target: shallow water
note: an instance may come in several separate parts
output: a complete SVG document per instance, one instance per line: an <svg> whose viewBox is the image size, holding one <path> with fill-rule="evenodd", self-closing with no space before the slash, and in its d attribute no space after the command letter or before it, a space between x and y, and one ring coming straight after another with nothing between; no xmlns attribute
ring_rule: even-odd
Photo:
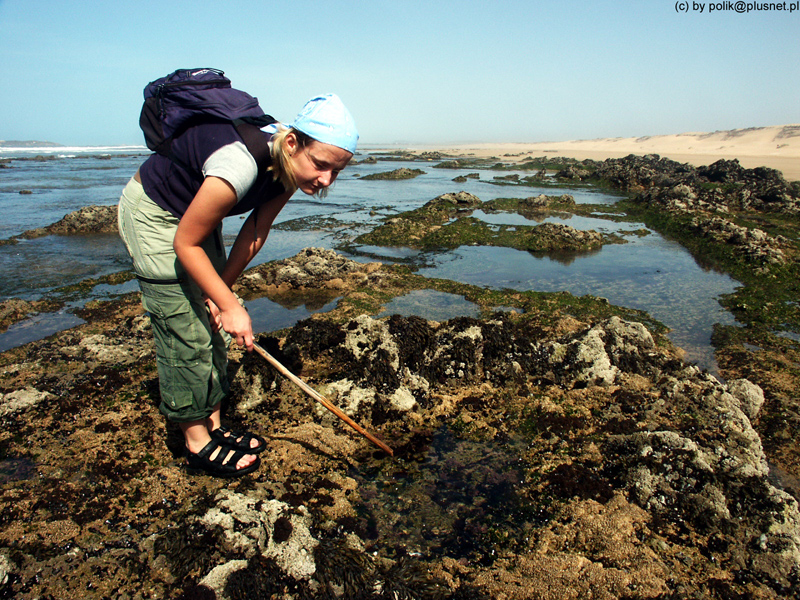
<svg viewBox="0 0 800 600"><path fill-rule="evenodd" d="M679 245L653 233L646 236L627 235L628 244L606 246L595 252L537 255L505 248L463 247L444 253L424 253L402 248L361 247L357 260L412 260L424 265L420 274L495 288L543 291L568 291L578 296L588 294L604 297L614 304L645 310L674 330L670 338L689 352L687 358L712 371L716 370L709 341L713 323L733 324L733 318L716 302L719 295L733 292L739 283L726 275L703 268ZM326 199L321 200L298 193L279 216L269 240L254 264L290 257L306 246L333 248L377 224L382 217L417 208L440 194L464 190L486 201L502 197L572 194L578 203L613 204L618 197L593 188L563 189L495 185L493 177L510 173L476 169L467 170L433 169L431 164L381 160L377 164L351 165L340 177ZM73 156L43 161L16 161L0 171L0 203L5 215L0 227L0 240L56 222L66 214L87 205L114 205L128 179L147 155L146 150L104 148L102 156L94 149L47 150L47 155L69 154ZM15 297L31 300L53 295L58 288L130 268L129 258L116 234L91 236L51 236L0 246L0 299ZM468 303L437 295L412 293L387 305L384 315L393 311L440 320L473 313ZM263 330L285 327L325 307L297 309L264 303L250 307ZM544 220L607 233L622 233L646 228L640 223L617 224L607 220L576 216L549 216ZM363 175L394 170L403 166L422 169L425 173L415 179L402 181L360 180ZM475 216L491 224L532 225L540 223L515 214L475 212ZM105 298L136 288L130 282L125 286L96 286L86 299ZM243 219L234 216L224 222L225 244L232 244ZM68 314L39 317L38 329L50 331L42 322L69 324ZM0 333L0 348L11 347L25 336ZM480 177L455 184L453 177L475 171ZM30 326L35 323L17 325L18 332ZM37 151L26 151L21 154L32 157ZM314 223L316 218L325 218L325 223Z"/></svg>
<svg viewBox="0 0 800 600"><path fill-rule="evenodd" d="M292 307L285 307L266 298L259 298L248 302L247 308L252 320L254 333L270 332L291 327L298 322L309 317L313 314L320 312L324 313L334 309L339 298L320 306L316 305L304 305Z"/></svg>
<svg viewBox="0 0 800 600"><path fill-rule="evenodd" d="M433 290L416 290L404 295L396 297L386 304L383 311L377 317L382 317L397 314L404 317L413 316L418 316L427 320L442 321L458 317L472 317L476 318L480 316L480 307L476 304L467 300L461 296Z"/></svg>
<svg viewBox="0 0 800 600"><path fill-rule="evenodd" d="M701 268L682 247L653 234L642 238L632 238L629 244L605 246L597 252L582 255L540 256L508 248L463 247L451 253L436 255L434 267L420 269L423 276L451 279L474 285L521 290L533 290L550 292L567 291L576 296L589 294L608 299L611 303L645 311L672 328L670 337L674 343L686 350L689 359L712 371L716 371L710 339L714 323L732 325L736 320L716 301L720 296L734 291L738 283L727 275Z"/></svg>
<svg viewBox="0 0 800 600"><path fill-rule="evenodd" d="M0 353L30 342L41 340L55 333L83 324L84 320L72 313L67 309L49 313L40 313L12 325L4 332L0 334Z"/></svg>
<svg viewBox="0 0 800 600"><path fill-rule="evenodd" d="M440 555L486 564L494 560L497 531L503 530L505 546L511 538L523 544L527 532L547 521L551 516L545 507L535 505L517 493L523 488L527 477L524 461L520 460L527 443L522 439L505 439L498 443L460 439L445 427L436 431L417 433L417 446L391 461L380 461L373 467L352 468L350 474L358 483L361 501L357 507L357 513L367 531L367 538L378 547L393 549L398 555L423 556L430 557Z"/></svg>

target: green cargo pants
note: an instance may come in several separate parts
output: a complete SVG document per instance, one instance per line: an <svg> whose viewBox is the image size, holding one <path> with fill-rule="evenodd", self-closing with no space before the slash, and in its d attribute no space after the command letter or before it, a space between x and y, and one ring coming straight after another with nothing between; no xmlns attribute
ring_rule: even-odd
<svg viewBox="0 0 800 600"><path fill-rule="evenodd" d="M146 195L141 184L132 178L123 191L119 204L118 221L120 235L131 257L141 288L143 306L150 316L155 342L161 401L160 410L169 419L177 423L206 418L229 391L227 376L227 352L231 337L223 331L212 333L202 292L184 270L173 249L173 242L179 219L157 205ZM204 243L203 247L218 272L223 269L226 259L220 226Z"/></svg>

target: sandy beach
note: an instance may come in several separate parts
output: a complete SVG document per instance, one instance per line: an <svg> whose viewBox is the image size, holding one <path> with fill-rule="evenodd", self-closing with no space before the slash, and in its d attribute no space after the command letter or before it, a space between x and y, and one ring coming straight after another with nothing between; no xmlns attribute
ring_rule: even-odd
<svg viewBox="0 0 800 600"><path fill-rule="evenodd" d="M711 164L719 159L738 159L741 165L747 168L765 166L780 170L789 181L800 180L800 124L791 124L779 126L759 127L705 133L699 132L629 138L611 138L554 142L518 143L482 143L445 146L414 146L413 150L428 151L436 150L456 154L472 155L479 157L496 156L500 157L517 156L521 158L544 156L562 156L583 159L603 160L609 158L618 158L633 154L639 155L656 154L696 166Z"/></svg>

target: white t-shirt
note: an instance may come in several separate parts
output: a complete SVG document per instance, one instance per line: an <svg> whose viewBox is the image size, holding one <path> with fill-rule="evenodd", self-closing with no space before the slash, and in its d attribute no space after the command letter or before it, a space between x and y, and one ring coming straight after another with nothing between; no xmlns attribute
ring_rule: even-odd
<svg viewBox="0 0 800 600"><path fill-rule="evenodd" d="M258 172L256 161L243 143L237 141L220 148L210 155L204 164L202 170L204 177L213 176L223 179L233 187L237 196L237 200L241 200L246 194L257 178Z"/></svg>

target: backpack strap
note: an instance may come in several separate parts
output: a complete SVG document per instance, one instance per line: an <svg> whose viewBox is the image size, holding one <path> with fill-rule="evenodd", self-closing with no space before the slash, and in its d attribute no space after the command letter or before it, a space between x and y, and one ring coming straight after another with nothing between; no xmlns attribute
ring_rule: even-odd
<svg viewBox="0 0 800 600"><path fill-rule="evenodd" d="M250 118L245 118L234 120L233 123L248 150L255 159L258 169L259 177L271 163L271 159L269 146L265 134L260 129L277 121L269 115L264 115L264 117L258 119Z"/></svg>
<svg viewBox="0 0 800 600"><path fill-rule="evenodd" d="M261 128L277 121L269 115L265 115L260 119L254 119L250 118L238 119L234 122L237 131L242 138L248 150L254 158L256 162L258 170L258 174L254 185L259 185L268 174L267 168L271 165L271 155L268 142ZM257 238L257 218L258 208L252 210L254 222L254 242Z"/></svg>

